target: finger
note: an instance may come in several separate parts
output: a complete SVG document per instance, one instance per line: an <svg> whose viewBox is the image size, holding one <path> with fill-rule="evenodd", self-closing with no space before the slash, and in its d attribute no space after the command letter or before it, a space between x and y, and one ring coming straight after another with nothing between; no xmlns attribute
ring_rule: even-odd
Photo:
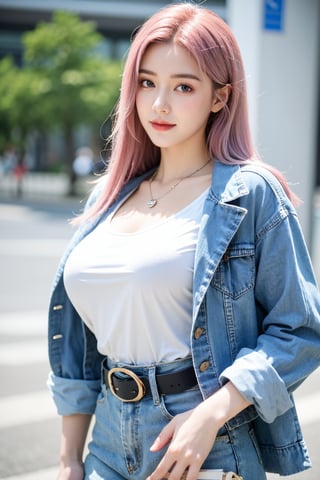
<svg viewBox="0 0 320 480"><path fill-rule="evenodd" d="M199 472L201 468L203 461L199 455L191 455L189 454L184 456L184 458L180 458L180 460L176 462L172 469L168 478L170 480L197 480Z"/></svg>
<svg viewBox="0 0 320 480"><path fill-rule="evenodd" d="M186 472L186 474L183 478L183 480L197 480L198 478L201 466L202 465L193 464L192 463Z"/></svg>
<svg viewBox="0 0 320 480"><path fill-rule="evenodd" d="M168 480L185 480L187 479L188 467L187 468L183 466L176 464L169 474L168 475Z"/></svg>
<svg viewBox="0 0 320 480"><path fill-rule="evenodd" d="M173 436L174 431L173 427L170 422L167 426L163 428L163 429L150 448L150 451L153 452L160 450L170 442Z"/></svg>
<svg viewBox="0 0 320 480"><path fill-rule="evenodd" d="M171 472L175 465L175 460L171 459L170 455L166 454L163 458L159 463L153 473L149 476L147 480L161 480L169 478L169 473Z"/></svg>

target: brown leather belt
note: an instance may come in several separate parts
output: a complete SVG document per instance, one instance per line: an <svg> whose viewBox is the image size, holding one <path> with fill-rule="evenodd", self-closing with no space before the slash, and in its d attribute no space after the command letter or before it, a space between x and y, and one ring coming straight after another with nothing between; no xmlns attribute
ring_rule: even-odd
<svg viewBox="0 0 320 480"><path fill-rule="evenodd" d="M151 389L148 377L141 377L135 374L132 370L122 367L118 367L107 369L103 366L103 381L110 389L113 394L119 399L125 402L135 402L140 400L145 396L151 394ZM193 367L190 367L184 370L172 373L156 375L156 382L158 391L160 395L177 394L189 389L197 384L197 379Z"/></svg>

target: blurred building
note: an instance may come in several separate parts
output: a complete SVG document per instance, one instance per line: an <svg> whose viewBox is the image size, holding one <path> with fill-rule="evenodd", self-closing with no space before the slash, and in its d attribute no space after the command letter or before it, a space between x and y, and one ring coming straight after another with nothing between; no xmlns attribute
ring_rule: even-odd
<svg viewBox="0 0 320 480"><path fill-rule="evenodd" d="M21 35L24 31L33 29L39 21L49 21L54 10L64 10L76 13L84 20L91 20L95 22L97 29L105 38L105 53L112 58L121 58L128 47L131 34L143 21L161 7L173 2L162 0L119 0L115 1L110 0L0 0L0 58L9 53L15 58L17 63L21 63ZM225 0L207 0L206 6L213 9L221 16L225 17Z"/></svg>

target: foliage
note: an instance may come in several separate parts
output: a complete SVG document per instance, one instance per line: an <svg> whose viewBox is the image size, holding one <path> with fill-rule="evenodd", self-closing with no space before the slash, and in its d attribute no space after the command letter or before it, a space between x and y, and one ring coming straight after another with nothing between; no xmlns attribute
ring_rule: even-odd
<svg viewBox="0 0 320 480"><path fill-rule="evenodd" d="M48 124L45 112L38 100L41 95L47 90L47 84L44 78L36 76L32 70L28 68L20 69L15 66L11 58L9 57L0 61L0 116L1 128L0 147L2 151L6 144L15 144L19 153L23 155L26 142L26 138L31 129L42 129Z"/></svg>
<svg viewBox="0 0 320 480"><path fill-rule="evenodd" d="M15 75L14 67L12 59L8 57L0 61L0 122L1 126L0 135L0 151L3 151L7 143L11 143L12 135L11 108L12 108L10 95L9 94Z"/></svg>
<svg viewBox="0 0 320 480"><path fill-rule="evenodd" d="M53 123L74 126L78 124L99 121L111 108L117 97L120 79L120 63L106 61L97 51L102 38L95 30L92 22L81 22L76 15L64 12L56 12L51 23L40 23L35 30L24 35L25 55L26 63L47 82L48 88L44 100Z"/></svg>
<svg viewBox="0 0 320 480"><path fill-rule="evenodd" d="M18 148L24 143L27 135L33 130L48 131L57 126L62 129L65 139L65 148L70 172L74 153L73 132L76 125L87 125L98 130L101 124L110 113L116 101L119 91L121 66L120 62L108 61L99 52L99 47L102 41L101 35L95 31L94 23L81 21L77 15L65 12L56 12L50 23L42 22L32 31L25 33L23 37L24 51L24 63L22 68L17 68L9 57L0 61L0 117L1 125L0 146L5 142L14 142Z"/></svg>

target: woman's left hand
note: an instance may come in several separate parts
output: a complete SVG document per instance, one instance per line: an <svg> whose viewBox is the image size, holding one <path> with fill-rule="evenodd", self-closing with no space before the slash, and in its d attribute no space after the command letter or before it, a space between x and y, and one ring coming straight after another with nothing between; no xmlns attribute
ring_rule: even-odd
<svg viewBox="0 0 320 480"><path fill-rule="evenodd" d="M166 453L153 473L149 476L147 480L181 480L184 473L186 473L185 480L196 480L201 467L213 446L219 429L230 419L244 409L250 404L239 392L230 381L210 397L205 400L194 409L180 414L173 418L170 422L162 431L151 447L151 451L158 451L170 443Z"/></svg>
<svg viewBox="0 0 320 480"><path fill-rule="evenodd" d="M209 421L206 402L203 402L194 409L180 414L173 418L167 426L163 429L158 437L155 441L150 450L154 452L160 450L170 442L168 449L163 458L153 473L149 476L147 480L161 480L165 479L176 480L180 480L185 471L188 470L186 480L196 480L201 467L204 461L208 455L214 443L219 426L214 424L214 421Z"/></svg>

